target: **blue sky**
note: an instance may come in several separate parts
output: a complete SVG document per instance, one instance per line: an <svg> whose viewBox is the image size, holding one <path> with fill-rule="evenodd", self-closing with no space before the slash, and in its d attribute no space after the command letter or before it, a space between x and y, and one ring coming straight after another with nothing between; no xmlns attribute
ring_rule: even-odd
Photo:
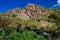
<svg viewBox="0 0 60 40"><path fill-rule="evenodd" d="M26 4L31 3L43 6L48 7L48 8L54 6L52 5L56 6L54 5L59 3L56 2L59 0L0 0L0 12L6 11L17 7L24 7Z"/></svg>

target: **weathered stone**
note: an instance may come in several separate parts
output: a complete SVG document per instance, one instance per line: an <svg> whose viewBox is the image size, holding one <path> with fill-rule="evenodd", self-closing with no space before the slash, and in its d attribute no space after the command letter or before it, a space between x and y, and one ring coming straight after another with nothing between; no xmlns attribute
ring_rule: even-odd
<svg viewBox="0 0 60 40"><path fill-rule="evenodd" d="M21 19L27 20L31 18L44 18L48 17L51 11L51 10L48 9L38 5L32 4L26 4L28 5L24 8L14 8L14 9L4 13L5 16L9 16L12 17L10 16L15 15L19 18L23 18Z"/></svg>
<svg viewBox="0 0 60 40"><path fill-rule="evenodd" d="M46 21L42 20L41 19L40 24L42 28L46 28L48 26L52 24Z"/></svg>

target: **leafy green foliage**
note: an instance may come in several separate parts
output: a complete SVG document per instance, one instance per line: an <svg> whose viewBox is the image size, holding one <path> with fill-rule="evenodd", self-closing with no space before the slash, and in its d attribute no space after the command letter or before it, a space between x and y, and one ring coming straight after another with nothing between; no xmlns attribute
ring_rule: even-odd
<svg viewBox="0 0 60 40"><path fill-rule="evenodd" d="M31 30L27 30L25 29L20 32L19 32L15 30L14 30L8 34L6 34L6 31L4 29L0 29L0 40L48 40L41 35L37 35L36 33ZM8 33L8 32L7 31L7 33Z"/></svg>

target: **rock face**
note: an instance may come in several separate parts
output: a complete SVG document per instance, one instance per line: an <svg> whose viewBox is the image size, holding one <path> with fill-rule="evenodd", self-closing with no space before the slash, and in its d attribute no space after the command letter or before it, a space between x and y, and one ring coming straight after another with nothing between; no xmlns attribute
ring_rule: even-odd
<svg viewBox="0 0 60 40"><path fill-rule="evenodd" d="M50 25L50 23L46 21L42 20L40 22L42 28L44 28Z"/></svg>
<svg viewBox="0 0 60 40"><path fill-rule="evenodd" d="M46 8L36 5L32 4L28 4L26 7L27 12L31 14L31 17L36 18L44 18L48 16L50 12L50 10Z"/></svg>
<svg viewBox="0 0 60 40"><path fill-rule="evenodd" d="M28 5L24 8L16 8L7 12L5 12L4 16L7 16L12 17L10 16L15 15L19 18L21 18L25 20L32 18L43 18L48 17L50 13L50 9L45 8L38 5L32 4L26 4Z"/></svg>

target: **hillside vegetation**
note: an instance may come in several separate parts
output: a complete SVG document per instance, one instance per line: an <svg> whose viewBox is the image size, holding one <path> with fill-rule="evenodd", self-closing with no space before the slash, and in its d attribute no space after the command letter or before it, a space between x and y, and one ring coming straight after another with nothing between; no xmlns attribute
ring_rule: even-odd
<svg viewBox="0 0 60 40"><path fill-rule="evenodd" d="M59 17L60 13L60 9L53 9L45 8L41 6L33 4L29 4L24 8L17 8L10 10L6 12L1 13L0 16L0 40L60 40L60 15Z"/></svg>

